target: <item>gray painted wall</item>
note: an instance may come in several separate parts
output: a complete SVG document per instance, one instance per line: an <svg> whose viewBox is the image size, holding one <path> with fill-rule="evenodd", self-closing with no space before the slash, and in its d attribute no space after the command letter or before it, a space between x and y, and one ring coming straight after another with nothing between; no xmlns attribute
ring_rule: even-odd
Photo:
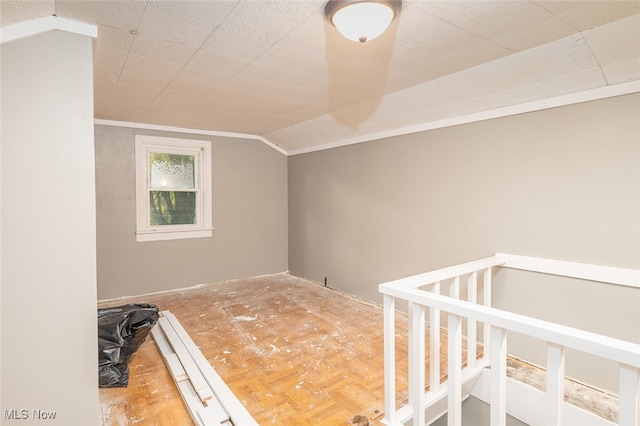
<svg viewBox="0 0 640 426"><path fill-rule="evenodd" d="M288 231L287 224L287 162L285 156L259 141L255 140L185 134L95 125L97 212L98 298L105 299L156 292L231 279L283 272L288 269L287 260ZM213 236L209 238L148 242L135 242L135 211L134 134L146 134L179 138L208 140L212 142Z"/></svg>
<svg viewBox="0 0 640 426"><path fill-rule="evenodd" d="M501 252L640 269L640 95L636 94L414 134L296 156L289 157L289 267L292 273L318 281L327 277L329 286L379 302L378 283L492 255ZM640 290L586 282L562 284L552 279L526 279L512 270L496 276L495 306L640 342ZM509 351L544 365L536 349L514 338ZM612 388L617 380L608 370L594 381ZM568 364L567 374L581 376L589 367L577 371ZM509 274L517 278L504 284L504 277Z"/></svg>
<svg viewBox="0 0 640 426"><path fill-rule="evenodd" d="M95 202L93 125L92 40L88 37L56 31L2 44L1 49L2 120L1 196L1 326L2 334L0 424L93 425L98 419ZM55 413L55 419L38 420L38 410Z"/></svg>

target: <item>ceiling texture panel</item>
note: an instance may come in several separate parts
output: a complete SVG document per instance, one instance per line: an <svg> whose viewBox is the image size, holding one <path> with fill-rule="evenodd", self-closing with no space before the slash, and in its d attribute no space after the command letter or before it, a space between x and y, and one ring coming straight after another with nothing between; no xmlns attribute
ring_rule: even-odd
<svg viewBox="0 0 640 426"><path fill-rule="evenodd" d="M51 15L94 24L98 27L94 58L95 112L96 119L257 135L294 154L372 138L378 135L503 108L601 88L614 88L640 81L640 1L578 1L500 0L473 1L405 0L400 15L383 35L364 44L346 40L323 18L324 0L131 0L127 1L29 0L0 0L2 27Z"/></svg>

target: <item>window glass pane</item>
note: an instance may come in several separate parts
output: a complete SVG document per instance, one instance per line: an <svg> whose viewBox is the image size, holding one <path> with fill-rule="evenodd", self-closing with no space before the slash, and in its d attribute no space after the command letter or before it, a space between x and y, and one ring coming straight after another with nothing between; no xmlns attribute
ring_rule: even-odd
<svg viewBox="0 0 640 426"><path fill-rule="evenodd" d="M159 188L163 187L172 188L195 188L194 167L195 155L185 155L150 152L150 186L154 188Z"/></svg>
<svg viewBox="0 0 640 426"><path fill-rule="evenodd" d="M197 224L196 209L196 202L197 192L167 191L150 191L150 226L193 224Z"/></svg>

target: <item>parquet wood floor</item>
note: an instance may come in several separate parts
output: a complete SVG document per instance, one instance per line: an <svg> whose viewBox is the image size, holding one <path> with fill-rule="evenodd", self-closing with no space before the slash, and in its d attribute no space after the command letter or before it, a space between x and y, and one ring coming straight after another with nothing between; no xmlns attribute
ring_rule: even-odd
<svg viewBox="0 0 640 426"><path fill-rule="evenodd" d="M101 307L121 305L127 303L151 303L174 313L208 360L260 425L348 425L355 415L366 415L372 425L379 425L383 415L383 313L381 307L287 274L218 283L197 288L101 303ZM129 363L130 379L128 388L100 389L101 419L104 425L113 426L138 425L191 425L191 419L150 335ZM398 315L396 323L399 403L406 399L407 374L406 363L406 345L407 323L405 315ZM446 351L446 340L441 347ZM441 365L443 374L447 365ZM440 359L447 360L444 352Z"/></svg>

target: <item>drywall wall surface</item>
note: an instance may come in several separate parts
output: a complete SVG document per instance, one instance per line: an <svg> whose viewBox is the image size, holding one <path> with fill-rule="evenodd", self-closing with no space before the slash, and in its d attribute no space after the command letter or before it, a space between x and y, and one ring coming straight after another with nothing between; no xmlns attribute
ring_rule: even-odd
<svg viewBox="0 0 640 426"><path fill-rule="evenodd" d="M3 425L90 425L98 423L95 202L93 125L92 40L84 36L56 31L2 44L1 49L2 124L1 199L2 255L1 263L2 385L1 416Z"/></svg>
<svg viewBox="0 0 640 426"><path fill-rule="evenodd" d="M492 255L499 252L640 269L640 94L630 95L430 131L289 157L289 264L291 273L322 282L326 276L329 286L379 302L378 283ZM578 310L583 318L576 324L591 327L598 320L586 319L585 306L590 306L594 317L601 314L606 325L598 330L620 332L629 339L638 329L638 289L595 290L586 283L577 294L572 287L553 286L496 288L494 297L500 307L509 307L514 299L519 310L525 304L530 315L570 322ZM530 292L541 291L535 306L528 303ZM538 303L554 299L574 301L563 305ZM560 311L549 315L550 305Z"/></svg>
<svg viewBox="0 0 640 426"><path fill-rule="evenodd" d="M282 272L287 270L287 161L284 155L257 140L165 132L104 125L95 125L96 164L98 269L98 298L105 299L163 291L220 281ZM141 134L212 141L212 181L213 237L201 238L164 241L136 242L136 225L134 140L136 134Z"/></svg>

